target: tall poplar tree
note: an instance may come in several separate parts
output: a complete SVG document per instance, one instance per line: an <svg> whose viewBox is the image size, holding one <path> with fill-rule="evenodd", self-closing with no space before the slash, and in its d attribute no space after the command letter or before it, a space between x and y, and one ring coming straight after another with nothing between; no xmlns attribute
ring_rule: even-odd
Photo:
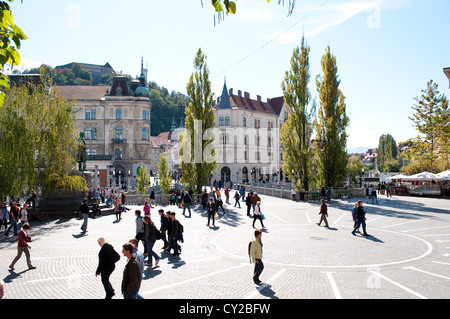
<svg viewBox="0 0 450 319"><path fill-rule="evenodd" d="M180 153L180 160L182 171L181 182L189 189L197 193L201 193L202 186L207 183L211 175L217 168L217 161L215 155L215 149L213 145L214 138L211 130L215 127L215 115L212 108L214 101L214 95L211 90L211 83L209 79L209 70L206 62L207 58L200 48L196 54L194 61L194 70L187 85L187 93L190 100L188 107L185 110L186 117L185 122L185 130L182 135L182 147Z"/></svg>
<svg viewBox="0 0 450 319"><path fill-rule="evenodd" d="M303 36L300 48L296 47L293 52L290 64L291 66L290 70L286 72L282 87L285 105L289 110L288 120L284 124L281 130L281 145L284 149L284 162L282 168L286 175L291 179L296 180L296 189L308 191L311 185L312 176L311 171L313 164L314 151L311 146L311 140L313 129L313 122L315 110L315 104L310 108L311 95L308 86L310 78L310 73L309 56L310 48L306 44Z"/></svg>
<svg viewBox="0 0 450 319"><path fill-rule="evenodd" d="M316 132L316 149L318 161L319 171L323 187L338 187L342 185L345 180L347 173L347 134L346 129L349 124L349 119L346 114L346 110L345 97L339 88L340 82L338 78L336 58L331 52L329 45L321 60L321 63L323 75L316 78L316 84L319 96L319 107L317 117L315 124Z"/></svg>
<svg viewBox="0 0 450 319"><path fill-rule="evenodd" d="M393 165L396 161L398 151L397 148L397 144L394 138L389 134L384 134L380 136L377 151L377 167L379 171L384 172L389 172L392 168L396 168L396 172L398 169L398 165Z"/></svg>

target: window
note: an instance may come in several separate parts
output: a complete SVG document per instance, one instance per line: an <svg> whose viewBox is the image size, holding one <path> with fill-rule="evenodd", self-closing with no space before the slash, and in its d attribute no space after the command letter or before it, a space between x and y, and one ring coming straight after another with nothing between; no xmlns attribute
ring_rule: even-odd
<svg viewBox="0 0 450 319"><path fill-rule="evenodd" d="M121 120L122 118L122 110L120 109L116 109L116 120Z"/></svg>
<svg viewBox="0 0 450 319"><path fill-rule="evenodd" d="M90 140L91 138L91 129L89 128L85 128L84 132L85 138L84 136L85 140Z"/></svg>
<svg viewBox="0 0 450 319"><path fill-rule="evenodd" d="M225 118L221 117L219 119L219 126L224 126L224 119Z"/></svg>
<svg viewBox="0 0 450 319"><path fill-rule="evenodd" d="M122 141L123 137L123 130L121 126L119 126L115 128L115 137L116 141Z"/></svg>
<svg viewBox="0 0 450 319"><path fill-rule="evenodd" d="M260 127L260 120L259 119L255 119L254 122L254 124L255 128L259 129Z"/></svg>
<svg viewBox="0 0 450 319"><path fill-rule="evenodd" d="M243 117L243 127L246 127L246 117Z"/></svg>
<svg viewBox="0 0 450 319"><path fill-rule="evenodd" d="M91 111L91 119L95 120L96 118L96 110L94 109L92 110Z"/></svg>
<svg viewBox="0 0 450 319"><path fill-rule="evenodd" d="M147 128L143 127L145 128L142 128L141 133L141 139L144 140L148 140L148 132Z"/></svg>
<svg viewBox="0 0 450 319"><path fill-rule="evenodd" d="M143 110L142 113L142 119L144 120L148 120L148 111L147 110Z"/></svg>
<svg viewBox="0 0 450 319"><path fill-rule="evenodd" d="M227 115L227 117L225 117L225 126L229 126L230 124L230 119Z"/></svg>
<svg viewBox="0 0 450 319"><path fill-rule="evenodd" d="M91 118L90 111L91 110L85 110L85 119L88 120Z"/></svg>
<svg viewBox="0 0 450 319"><path fill-rule="evenodd" d="M92 140L96 140L97 138L97 130L96 128L92 128L91 131L91 138Z"/></svg>

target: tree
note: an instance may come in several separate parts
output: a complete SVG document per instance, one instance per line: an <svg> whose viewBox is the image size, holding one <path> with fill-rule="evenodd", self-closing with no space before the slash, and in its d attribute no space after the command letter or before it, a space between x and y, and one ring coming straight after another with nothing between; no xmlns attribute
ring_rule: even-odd
<svg viewBox="0 0 450 319"><path fill-rule="evenodd" d="M423 90L421 97L415 97L417 103L411 107L415 112L412 117L408 117L414 122L416 129L420 135L410 141L414 144L408 150L408 157L411 159L418 159L427 161L429 165L428 171L433 172L436 170L435 163L439 157L445 157L447 161L447 169L448 167L448 155L450 147L450 129L449 125L450 119L450 115L449 102L445 95L440 94L437 84L430 80L427 84L427 88Z"/></svg>
<svg viewBox="0 0 450 319"><path fill-rule="evenodd" d="M200 48L196 54L194 61L195 72L191 76L187 86L187 93L190 100L189 104L185 111L186 116L185 123L185 130L181 136L182 144L180 154L180 161L183 175L181 181L187 188L197 193L201 193L202 186L207 182L211 175L211 173L217 169L217 161L215 157L215 149L213 145L214 138L212 136L211 131L215 125L215 115L212 108L214 101L214 95L211 91L211 83L209 79L209 71L206 61L206 56Z"/></svg>
<svg viewBox="0 0 450 319"><path fill-rule="evenodd" d="M349 119L346 114L346 110L345 97L339 88L340 82L338 78L337 70L336 57L332 55L329 45L321 60L323 76L317 76L316 80L316 84L319 96L319 106L318 115L315 122L316 138L315 145L318 161L319 173L324 187L338 187L342 185L345 180L347 172L347 150L346 152L347 136L346 129L349 124Z"/></svg>
<svg viewBox="0 0 450 319"><path fill-rule="evenodd" d="M219 23L221 18L220 14L222 14L222 20L224 14L235 14L236 12L237 7L235 2L234 1L224 0L211 0L211 3L215 10L219 15ZM292 13L295 6L296 1L294 0L289 0L289 8L288 15L289 17ZM282 3L284 6L284 0L278 0L278 4ZM272 0L267 0L268 4ZM203 7L203 3L202 1L202 5Z"/></svg>
<svg viewBox="0 0 450 319"><path fill-rule="evenodd" d="M29 84L10 89L7 93L0 115L0 194L17 195L23 191L42 186L50 190L68 189L73 190L87 190L86 181L80 176L73 176L75 165L75 155L77 143L74 127L75 117L73 111L75 105L59 95L55 87L50 97L47 93L47 86Z"/></svg>
<svg viewBox="0 0 450 319"><path fill-rule="evenodd" d="M297 189L310 190L310 182L312 177L311 170L313 163L314 152L311 146L311 140L313 129L313 121L315 110L315 103L310 110L309 107L311 96L308 87L310 76L309 56L310 48L305 43L305 39L302 38L301 46L294 49L291 61L291 69L286 72L282 87L285 104L289 110L288 120L284 124L281 130L281 145L284 149L284 162L282 168L289 179L295 178Z"/></svg>
<svg viewBox="0 0 450 319"><path fill-rule="evenodd" d="M1 70L6 63L12 66L19 65L21 61L19 51L21 44L21 40L27 39L27 37L21 29L16 24L15 26L13 16L9 4L5 1L0 1L0 44L1 42L0 58ZM5 92L9 87L8 77L1 72L0 73L0 108L3 103L5 96ZM8 0L8 2L12 2L14 0Z"/></svg>
<svg viewBox="0 0 450 319"><path fill-rule="evenodd" d="M141 165L139 168L137 176L137 187L136 189L138 194L146 194L150 187L150 176L147 172L147 166Z"/></svg>
<svg viewBox="0 0 450 319"><path fill-rule="evenodd" d="M389 134L384 134L380 136L377 151L377 167L379 171L384 172L390 172L394 169L398 168L399 165L396 166L394 162L396 161L398 151L397 148L397 144L394 138Z"/></svg>
<svg viewBox="0 0 450 319"><path fill-rule="evenodd" d="M347 167L348 175L353 183L357 183L357 177L360 177L362 174L363 165L360 156L351 156L348 161Z"/></svg>
<svg viewBox="0 0 450 319"><path fill-rule="evenodd" d="M169 168L168 161L167 157L165 153L161 153L159 158L158 167L158 177L160 182L160 186L163 193L167 194L170 192L171 186L171 178L169 174Z"/></svg>

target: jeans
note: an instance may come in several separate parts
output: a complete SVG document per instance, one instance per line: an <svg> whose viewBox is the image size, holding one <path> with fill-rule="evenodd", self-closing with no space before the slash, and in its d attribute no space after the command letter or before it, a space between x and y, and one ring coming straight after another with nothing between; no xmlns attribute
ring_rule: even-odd
<svg viewBox="0 0 450 319"><path fill-rule="evenodd" d="M254 270L253 281L256 283L260 281L259 278L259 277L262 272L264 268L264 265L261 259L256 259L255 267Z"/></svg>
<svg viewBox="0 0 450 319"><path fill-rule="evenodd" d="M366 224L365 220L361 220L363 221L357 221L355 226L352 232L354 235L355 233L362 224L363 230L363 234L366 235L367 235L366 228Z"/></svg>
<svg viewBox="0 0 450 319"><path fill-rule="evenodd" d="M138 299L138 291L131 291L127 292L123 292L123 295L124 299Z"/></svg>
<svg viewBox="0 0 450 319"><path fill-rule="evenodd" d="M83 219L83 223L81 227L81 230L84 232L88 231L87 230L88 218L88 214L82 214Z"/></svg>
<svg viewBox="0 0 450 319"><path fill-rule="evenodd" d="M189 216L191 216L191 212L190 205L192 204L188 203L186 203L184 204L183 215L184 215L186 208L189 210Z"/></svg>
<svg viewBox="0 0 450 319"><path fill-rule="evenodd" d="M146 243L147 250L148 254L148 264L152 264L152 255L155 259L155 261L159 260L160 258L153 250L154 245L156 242L157 241L154 241Z"/></svg>
<svg viewBox="0 0 450 319"><path fill-rule="evenodd" d="M6 237L9 233L11 229L12 228L13 228L13 232L14 236L17 236L18 232L17 221L15 221L11 219L10 221L10 225L5 233L5 235Z"/></svg>
<svg viewBox="0 0 450 319"><path fill-rule="evenodd" d="M113 269L109 271L105 271L101 273L101 281L104 287L106 294L106 299L111 299L114 294L114 290L109 280L110 277L114 269Z"/></svg>

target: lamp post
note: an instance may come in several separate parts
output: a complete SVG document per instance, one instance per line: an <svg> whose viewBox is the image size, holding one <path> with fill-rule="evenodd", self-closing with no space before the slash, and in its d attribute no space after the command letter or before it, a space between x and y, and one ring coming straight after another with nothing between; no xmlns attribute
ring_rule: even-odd
<svg viewBox="0 0 450 319"><path fill-rule="evenodd" d="M128 190L132 189L131 188L130 175L131 177L131 172L129 169L128 174L128 183L127 181L128 186Z"/></svg>

